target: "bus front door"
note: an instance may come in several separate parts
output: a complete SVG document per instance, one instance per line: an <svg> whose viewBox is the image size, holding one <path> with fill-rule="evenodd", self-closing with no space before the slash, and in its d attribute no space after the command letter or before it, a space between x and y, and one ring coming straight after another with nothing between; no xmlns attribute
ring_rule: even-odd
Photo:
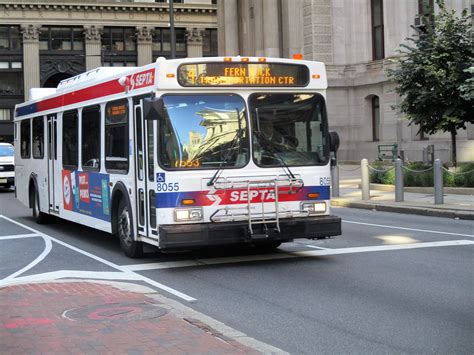
<svg viewBox="0 0 474 355"><path fill-rule="evenodd" d="M59 174L60 174L60 167L57 160L58 155L57 152L57 118L56 114L52 114L47 116L48 138L48 178L49 208L49 212L55 213L59 213L59 201L60 195L57 190L61 185L60 181L61 181Z"/></svg>
<svg viewBox="0 0 474 355"><path fill-rule="evenodd" d="M155 134L154 121L144 121L142 113L142 107L141 103L134 106L135 120L134 118L135 128L134 147L136 170L136 190L137 232L140 236L152 239L157 240L158 236L156 228L155 179L155 171L154 167L155 161L155 147L154 140Z"/></svg>

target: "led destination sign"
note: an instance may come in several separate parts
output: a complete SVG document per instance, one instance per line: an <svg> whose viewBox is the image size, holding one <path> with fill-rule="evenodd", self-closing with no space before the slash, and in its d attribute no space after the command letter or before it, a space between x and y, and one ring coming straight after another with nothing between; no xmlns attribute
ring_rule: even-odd
<svg viewBox="0 0 474 355"><path fill-rule="evenodd" d="M299 65L282 63L229 63L224 63L183 64L178 69L178 81L180 85L185 86L279 86L307 86L309 79L309 71L307 67L303 65Z"/></svg>

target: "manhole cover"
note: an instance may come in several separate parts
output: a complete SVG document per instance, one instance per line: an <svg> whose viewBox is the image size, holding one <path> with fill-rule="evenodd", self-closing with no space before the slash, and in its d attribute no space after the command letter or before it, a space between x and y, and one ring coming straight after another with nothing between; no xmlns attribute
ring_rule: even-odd
<svg viewBox="0 0 474 355"><path fill-rule="evenodd" d="M95 323L100 322L124 322L137 321L149 319L158 318L166 314L167 310L154 304L146 303L111 303L107 304L89 306L68 310L62 315L66 318L74 321L89 322Z"/></svg>

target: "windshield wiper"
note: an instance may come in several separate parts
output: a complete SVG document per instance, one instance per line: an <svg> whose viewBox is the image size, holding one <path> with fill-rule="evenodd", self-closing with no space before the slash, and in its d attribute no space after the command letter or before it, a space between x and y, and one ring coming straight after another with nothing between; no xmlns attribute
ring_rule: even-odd
<svg viewBox="0 0 474 355"><path fill-rule="evenodd" d="M235 137L231 140L231 145L227 153L220 163L219 167L218 168L215 173L207 184L207 186L213 186L222 173L224 164L226 164L233 153L234 150L238 142L239 142L243 135L244 131L241 127L240 119L241 121L240 114L238 108L236 108L237 113L237 117L239 128L237 129Z"/></svg>

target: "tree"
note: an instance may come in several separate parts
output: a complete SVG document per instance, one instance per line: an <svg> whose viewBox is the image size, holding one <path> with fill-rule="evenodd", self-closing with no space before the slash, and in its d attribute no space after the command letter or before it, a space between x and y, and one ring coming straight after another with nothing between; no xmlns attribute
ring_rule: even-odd
<svg viewBox="0 0 474 355"><path fill-rule="evenodd" d="M466 128L466 123L474 123L474 99L471 94L474 86L473 73L469 68L473 66L473 34L471 20L465 9L461 17L457 17L454 10L450 11L446 9L443 0L436 0L441 12L429 18L423 18L423 26L416 28L417 32L414 36L407 38L408 44L401 44L399 51L400 57L392 60L397 64L395 68L387 71L388 76L397 84L395 91L403 98L398 107L401 112L405 114L412 124L419 124L419 131L428 134L433 134L440 131L451 133L452 155L452 162L456 167L456 138L457 130Z"/></svg>

